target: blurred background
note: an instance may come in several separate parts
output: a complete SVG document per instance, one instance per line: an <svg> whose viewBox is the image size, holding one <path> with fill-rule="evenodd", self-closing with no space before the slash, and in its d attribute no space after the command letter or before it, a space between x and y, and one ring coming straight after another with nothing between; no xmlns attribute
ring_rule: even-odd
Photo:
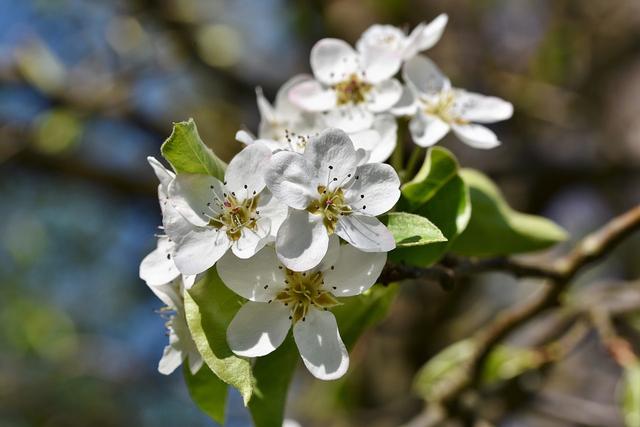
<svg viewBox="0 0 640 427"><path fill-rule="evenodd" d="M155 371L165 340L163 321L154 311L161 306L138 277L138 263L154 246L154 233L161 220L156 197L157 180L144 158L158 153L174 122L194 117L204 141L226 160L240 148L233 135L241 127L258 130L254 86L261 86L271 100L280 84L293 74L309 71L308 52L316 40L332 35L353 42L372 23L389 23L408 29L445 11L450 19L442 40L428 53L458 86L502 97L515 103L515 118L495 127L504 145L489 152L470 149L453 139L445 143L465 165L485 170L498 182L514 208L551 217L570 231L574 240L640 200L640 3L636 0L435 0L431 1L137 0L0 0L0 427L58 426L214 426L191 402L179 372L166 378ZM338 382L320 383L301 370L294 380L288 414L305 426L396 426L410 419L422 406L409 390L415 370L443 347L470 334L501 308L510 306L538 288L536 284L493 273L448 293L433 285L409 284L403 288L386 321L365 335L354 351L349 376ZM596 340L588 337L569 357L544 376L527 380L539 392L492 418L496 425L515 426L622 425L616 405L619 370ZM610 260L581 280L577 287L601 286L605 276L609 287L640 276L640 241L636 236L619 249ZM236 397L230 399L229 426L244 426L249 422ZM640 317L627 319L630 336L640 337Z"/></svg>

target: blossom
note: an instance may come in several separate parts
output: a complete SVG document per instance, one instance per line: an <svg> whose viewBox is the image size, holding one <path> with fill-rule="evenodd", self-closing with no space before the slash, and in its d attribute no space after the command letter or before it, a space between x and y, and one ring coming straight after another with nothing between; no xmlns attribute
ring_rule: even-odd
<svg viewBox="0 0 640 427"><path fill-rule="evenodd" d="M232 351L239 356L256 357L267 355L280 346L288 334L289 328L293 326L293 337L306 367L317 378L327 380L339 378L347 371L349 363L348 353L340 336L335 317L328 309L341 303L335 297L346 297L358 295L370 288L378 278L386 261L386 253L365 253L349 245L339 245L339 239L333 236L325 257L317 267L303 272L292 271L280 263L274 249L268 245L249 260L243 260L227 253L217 264L218 274L227 287L248 300L239 310L229 325L227 331L227 341Z"/></svg>
<svg viewBox="0 0 640 427"><path fill-rule="evenodd" d="M166 306L161 312L168 315L166 326L169 337L169 343L164 349L163 354L158 366L158 371L166 376L170 374L187 359L191 373L195 375L203 364L203 360L189 331L185 316L183 294L186 283L179 277L170 282L162 285L148 285L154 293Z"/></svg>
<svg viewBox="0 0 640 427"><path fill-rule="evenodd" d="M451 130L465 143L476 148L487 149L496 147L500 142L495 134L487 128L477 123L490 123L505 120L511 117L513 110L512 104L499 98L479 94L452 87L449 80L432 61L422 56L416 56L403 65L403 76L409 90L404 93L402 99L393 109L398 114L408 114L413 116L409 126L414 142L420 146L427 147L435 144Z"/></svg>
<svg viewBox="0 0 640 427"><path fill-rule="evenodd" d="M353 246L368 252L387 252L396 246L390 231L375 217L386 212L394 206L400 196L398 175L391 166L379 163L358 164L356 151L350 139L342 130L328 129L310 141L303 154L283 151L274 154L265 173L266 184L275 197L290 207L288 215L277 234L276 247L279 259L288 268L295 271L303 271L315 267L322 259L327 251L330 236L335 233Z"/></svg>
<svg viewBox="0 0 640 427"><path fill-rule="evenodd" d="M281 204L266 190L262 171L268 162L271 152L264 144L252 144L244 149L232 159L227 168L223 183L213 176L194 174L178 174L169 185L169 202L181 216L187 220L187 225L179 221L172 225L165 224L165 230L175 243L173 254L174 260L179 271L189 275L201 273L211 267L230 248L239 258L248 258L252 256L274 237L286 214L286 207Z"/></svg>
<svg viewBox="0 0 640 427"><path fill-rule="evenodd" d="M441 14L429 23L421 23L408 35L396 26L375 24L368 28L362 35L356 44L357 49L364 58L371 58L375 57L384 58L387 66L394 74L399 71L403 61L409 60L418 53L431 48L440 40L448 20L448 15Z"/></svg>
<svg viewBox="0 0 640 427"><path fill-rule="evenodd" d="M388 111L400 98L402 91L402 85L392 77L396 71L388 67L384 56L363 56L343 40L326 38L316 43L311 52L310 63L315 78L299 82L288 91L291 102L304 110L314 112L324 112L324 119L327 126L341 129L349 133L371 128L376 114Z"/></svg>

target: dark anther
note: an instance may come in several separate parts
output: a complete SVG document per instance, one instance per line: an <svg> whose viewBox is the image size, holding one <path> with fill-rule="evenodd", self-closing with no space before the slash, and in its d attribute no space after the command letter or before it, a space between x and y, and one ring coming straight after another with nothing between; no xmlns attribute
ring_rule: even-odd
<svg viewBox="0 0 640 427"><path fill-rule="evenodd" d="M245 189L249 188L248 187L245 183L244 188Z"/></svg>
<svg viewBox="0 0 640 427"><path fill-rule="evenodd" d="M329 169L332 170L333 168L333 166L331 165L329 165Z"/></svg>

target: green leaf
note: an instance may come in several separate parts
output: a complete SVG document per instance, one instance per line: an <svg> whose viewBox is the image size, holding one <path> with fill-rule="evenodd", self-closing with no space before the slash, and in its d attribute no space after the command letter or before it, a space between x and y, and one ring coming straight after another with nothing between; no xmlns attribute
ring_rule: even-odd
<svg viewBox="0 0 640 427"><path fill-rule="evenodd" d="M185 381L191 397L201 410L211 417L215 421L220 424L224 423L225 408L228 386L222 381L209 369L207 365L203 365L197 373L193 375L190 370L186 361L183 365L183 370Z"/></svg>
<svg viewBox="0 0 640 427"><path fill-rule="evenodd" d="M413 179L402 187L402 195L416 207L425 203L430 199L451 179L456 175L459 167L456 159L449 151L441 147L433 147L427 151L424 163L421 168Z"/></svg>
<svg viewBox="0 0 640 427"><path fill-rule="evenodd" d="M228 289L222 282L214 267L208 271L204 279L200 280L192 289L184 293L186 318L189 328L197 347L205 362L209 367L222 381L237 388L242 396L246 405L251 397L254 384L254 380L251 373L251 366L248 360L235 356L229 348L226 339L226 331L228 325L244 301L243 299Z"/></svg>
<svg viewBox="0 0 640 427"><path fill-rule="evenodd" d="M640 362L636 362L625 367L623 375L623 383L621 405L621 407L624 417L626 427L640 427Z"/></svg>
<svg viewBox="0 0 640 427"><path fill-rule="evenodd" d="M291 333L284 342L284 343L273 352L268 355L256 359L253 371L256 382L254 394L249 404L249 409L256 427L281 427L283 423L286 400L290 383L300 358L299 354Z"/></svg>
<svg viewBox="0 0 640 427"><path fill-rule="evenodd" d="M177 173L204 174L214 176L220 180L224 180L224 172L227 165L214 154L212 150L203 143L198 133L196 125L192 118L187 121L174 123L173 130L171 134L161 147L161 152L163 156L172 166Z"/></svg>
<svg viewBox="0 0 640 427"><path fill-rule="evenodd" d="M339 300L344 304L335 307L331 310L336 317L341 337L347 348L351 350L362 333L382 320L385 316L399 288L395 284L388 286L377 285L360 295Z"/></svg>
<svg viewBox="0 0 640 427"><path fill-rule="evenodd" d="M475 352L476 348L474 341L470 339L466 339L455 343L447 347L428 361L418 372L414 380L414 389L420 397L432 402L440 400L443 394L452 386L465 378L468 374L468 370L469 364Z"/></svg>
<svg viewBox="0 0 640 427"><path fill-rule="evenodd" d="M566 239L567 235L565 231L553 222L545 218L521 213L514 210L507 204L498 188L487 176L475 170L469 169L463 169L460 174L469 188L473 212L469 223L465 230L453 243L452 250L460 255L469 256L496 256L527 252L544 249Z"/></svg>
<svg viewBox="0 0 640 427"><path fill-rule="evenodd" d="M419 246L436 242L442 242L447 240L439 229L429 220L421 216L403 212L392 212L382 218L395 239L397 247L404 247Z"/></svg>
<svg viewBox="0 0 640 427"><path fill-rule="evenodd" d="M528 371L538 368L546 361L540 352L530 349L516 347L512 346L500 345L495 348L489 355L484 365L482 375L482 379L485 384L493 384L514 378Z"/></svg>

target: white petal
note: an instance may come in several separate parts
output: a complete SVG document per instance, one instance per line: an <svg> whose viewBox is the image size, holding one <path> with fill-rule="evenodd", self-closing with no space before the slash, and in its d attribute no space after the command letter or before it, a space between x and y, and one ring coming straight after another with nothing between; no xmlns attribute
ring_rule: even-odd
<svg viewBox="0 0 640 427"><path fill-rule="evenodd" d="M315 44L311 51L310 58L311 67L316 78L326 84L334 84L344 79L358 70L358 56L355 50L347 43L342 40L327 38L319 41Z"/></svg>
<svg viewBox="0 0 640 427"><path fill-rule="evenodd" d="M269 303L249 301L242 306L229 325L227 331L227 339L230 349L239 356L252 357L259 357L270 353L280 346L286 337L291 324L289 318L290 310L282 304L278 302Z"/></svg>
<svg viewBox="0 0 640 427"><path fill-rule="evenodd" d="M333 294L338 297L344 297L358 295L370 288L378 279L385 265L387 257L387 253L370 253L361 251L350 245L342 245L339 259L331 268L323 272L326 289L331 289Z"/></svg>
<svg viewBox="0 0 640 427"><path fill-rule="evenodd" d="M253 144L256 139L256 137L248 131L244 130L238 130L235 135L235 139L240 142L246 145L250 145Z"/></svg>
<svg viewBox="0 0 640 427"><path fill-rule="evenodd" d="M403 31L396 27L389 25L374 24L364 31L356 44L358 51L363 54L371 47L376 47L400 54L404 48L407 37Z"/></svg>
<svg viewBox="0 0 640 427"><path fill-rule="evenodd" d="M264 95L261 87L256 87L256 99L258 108L260 115L261 120L271 121L275 120L275 113L274 108L266 98Z"/></svg>
<svg viewBox="0 0 640 427"><path fill-rule="evenodd" d="M275 197L283 203L297 209L306 209L312 201L318 197L317 184L318 180L315 174L315 170L312 164L301 154L283 151L274 154L265 173L265 179L267 187Z"/></svg>
<svg viewBox="0 0 640 427"><path fill-rule="evenodd" d="M304 271L309 270L315 267L321 262L327 251L329 240L328 234L320 216L316 215L312 215L305 211L290 209L288 217L281 226L278 232L276 240L276 249L278 257L283 264L288 268L295 271Z"/></svg>
<svg viewBox="0 0 640 427"><path fill-rule="evenodd" d="M271 225L270 219L265 217L260 217L256 222L256 229L254 230L244 227L242 228L240 238L232 243L231 249L237 257L245 259L252 257L257 252L264 247L268 239Z"/></svg>
<svg viewBox="0 0 640 427"><path fill-rule="evenodd" d="M471 124L465 125L453 125L453 130L458 138L471 147L482 149L489 149L497 147L500 143L496 135L489 129L481 125Z"/></svg>
<svg viewBox="0 0 640 427"><path fill-rule="evenodd" d="M378 143L371 152L369 162L374 163L379 162L383 162L389 158L395 149L397 142L397 121L391 114L382 114L376 116L373 126L380 136L379 142Z"/></svg>
<svg viewBox="0 0 640 427"><path fill-rule="evenodd" d="M403 91L402 86L398 80L394 79L389 79L381 82L373 87L367 98L367 105L370 110L376 113L383 112L389 110L400 100Z"/></svg>
<svg viewBox="0 0 640 427"><path fill-rule="evenodd" d="M183 282L184 288L188 290L192 288L193 286L200 278L198 275L184 275L183 278Z"/></svg>
<svg viewBox="0 0 640 427"><path fill-rule="evenodd" d="M189 368L192 375L194 375L201 369L204 364L204 361L202 357L196 348L195 351L189 352L188 356Z"/></svg>
<svg viewBox="0 0 640 427"><path fill-rule="evenodd" d="M333 314L327 311L322 311L312 308L308 313L304 321L299 321L294 325L293 332L295 341L305 365L312 375L323 380L331 380L339 378L345 374L349 365L349 358L348 353L339 333L336 320Z"/></svg>
<svg viewBox="0 0 640 427"><path fill-rule="evenodd" d="M265 188L260 195L259 203L257 209L260 217L268 218L270 221L270 226L269 235L274 240L281 225L286 218L288 213L288 206L283 203L271 194L269 190Z"/></svg>
<svg viewBox="0 0 640 427"><path fill-rule="evenodd" d="M176 267L171 255L173 248L173 244L168 237L159 237L157 243L157 248L146 256L142 261L140 265L139 272L140 278L146 282L150 286L166 284L180 275L180 273Z"/></svg>
<svg viewBox="0 0 640 427"><path fill-rule="evenodd" d="M418 107L418 103L412 90L406 84L403 87L401 96L397 103L391 108L391 113L398 116L410 116L414 115Z"/></svg>
<svg viewBox="0 0 640 427"><path fill-rule="evenodd" d="M229 192L233 192L239 200L246 200L253 197L255 194L260 192L265 186L263 171L267 167L271 154L271 150L265 145L259 143L255 143L246 147L235 156L228 165L225 174L226 188Z"/></svg>
<svg viewBox="0 0 640 427"><path fill-rule="evenodd" d="M161 208L163 217L162 219L164 232L174 241L179 241L195 227L197 227L181 215L177 209L171 204L172 200L168 200L168 202Z"/></svg>
<svg viewBox="0 0 640 427"><path fill-rule="evenodd" d="M198 226L204 226L208 224L209 218L219 211L219 206L224 198L223 194L225 190L223 184L217 179L209 175L193 174L180 174L169 184L169 195L170 201L179 213L191 223Z"/></svg>
<svg viewBox="0 0 640 427"><path fill-rule="evenodd" d="M471 122L484 123L490 123L509 119L513 113L513 108L512 104L500 98L491 96L485 96L480 94L458 90L456 92L456 102L460 111L459 113L461 118Z"/></svg>
<svg viewBox="0 0 640 427"><path fill-rule="evenodd" d="M328 127L337 128L349 133L356 132L370 128L374 120L374 114L363 104L354 105L352 104L346 104L346 105L329 110L324 115L324 119Z"/></svg>
<svg viewBox="0 0 640 427"><path fill-rule="evenodd" d="M378 216L388 211L394 207L400 196L400 180L394 168L387 164L377 163L369 163L358 167L355 172L356 179L352 180L350 185L345 189L345 198L350 207L355 210L360 210L367 215Z"/></svg>
<svg viewBox="0 0 640 427"><path fill-rule="evenodd" d="M333 265L335 265L341 252L340 251L341 246L339 237L334 234L329 237L328 249L324 257L318 266L314 268L314 271L323 271L329 269Z"/></svg>
<svg viewBox="0 0 640 427"><path fill-rule="evenodd" d="M392 235L389 231L377 218L357 213L353 213L349 215L341 216L337 223L336 232L340 237L352 245L366 252L387 252L395 248L395 241Z"/></svg>
<svg viewBox="0 0 640 427"><path fill-rule="evenodd" d="M178 311L182 309L183 305L183 300L181 292L180 282L179 278L168 283L160 285L149 286L150 290L167 306L174 310Z"/></svg>
<svg viewBox="0 0 640 427"><path fill-rule="evenodd" d="M330 188L343 184L350 176L354 172L356 165L356 154L354 146L351 140L347 134L341 130L337 129L327 129L314 138L308 143L304 153L304 156L312 166L318 181L317 184L324 185ZM316 198L318 194L316 189Z"/></svg>
<svg viewBox="0 0 640 427"><path fill-rule="evenodd" d="M325 88L321 83L315 80L307 80L299 83L289 90L289 100L298 107L306 111L315 112L327 111L335 107L336 103L336 93L334 90Z"/></svg>
<svg viewBox="0 0 640 427"><path fill-rule="evenodd" d="M451 86L450 81L431 60L423 56L418 55L407 61L403 67L403 77L405 82L415 90L422 94L432 95L439 93L444 90L448 90Z"/></svg>
<svg viewBox="0 0 640 427"><path fill-rule="evenodd" d="M230 253L225 254L218 262L216 267L220 277L227 287L239 295L252 301L265 302L273 298L284 286L285 275L276 255L275 250L271 247L265 247L257 253L250 259L241 259Z"/></svg>
<svg viewBox="0 0 640 427"><path fill-rule="evenodd" d="M174 372L176 368L181 365L185 355L179 350L170 345L166 345L164 349L162 357L159 362L158 369L159 373L164 375L168 375Z"/></svg>
<svg viewBox="0 0 640 427"><path fill-rule="evenodd" d="M425 26L423 22L415 28L410 35L408 41L407 46L403 54L404 59L409 59L419 52L429 49L435 45L441 38L448 21L448 16L445 14L441 14Z"/></svg>
<svg viewBox="0 0 640 427"><path fill-rule="evenodd" d="M153 169L162 187L163 192L166 196L168 190L168 186L175 176L175 174L163 166L158 160L151 156L146 159Z"/></svg>
<svg viewBox="0 0 640 427"><path fill-rule="evenodd" d="M443 138L450 131L450 125L435 116L421 113L419 113L410 120L409 127L413 141L418 145L422 147L428 147L434 145Z"/></svg>
<svg viewBox="0 0 640 427"><path fill-rule="evenodd" d="M183 274L188 275L197 274L203 272L215 264L218 259L226 252L231 243L225 231L212 228L198 228L193 230L180 241L176 243L173 256L177 267Z"/></svg>
<svg viewBox="0 0 640 427"><path fill-rule="evenodd" d="M363 76L366 81L374 84L391 78L398 72L402 64L402 59L401 52L387 49L385 46L368 45L362 53L361 58L362 62L361 67L364 72Z"/></svg>
<svg viewBox="0 0 640 427"><path fill-rule="evenodd" d="M289 93L292 88L302 82L313 80L313 77L307 74L300 74L294 76L285 82L277 92L274 104L276 117L276 120L282 120L289 121L296 118L300 113L300 109L290 102Z"/></svg>

